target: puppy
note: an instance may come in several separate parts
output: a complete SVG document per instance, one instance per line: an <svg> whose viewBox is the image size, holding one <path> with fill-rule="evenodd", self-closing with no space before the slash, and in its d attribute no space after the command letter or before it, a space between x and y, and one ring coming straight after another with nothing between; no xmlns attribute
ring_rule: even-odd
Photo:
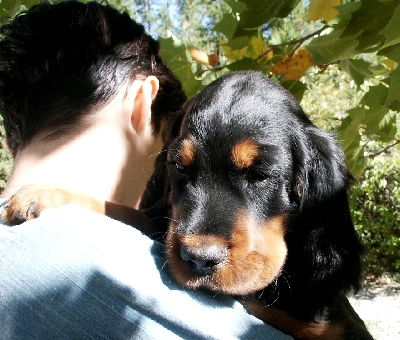
<svg viewBox="0 0 400 340"><path fill-rule="evenodd" d="M351 220L347 196L347 189L351 178L345 165L343 152L331 135L314 127L291 94L258 72L235 72L217 80L188 102L170 124L164 152L157 159L154 173L142 198L141 209L156 225L161 235L166 231L165 243L169 267L177 282L190 289L204 288L214 292L232 295L240 299L251 313L297 339L372 339L365 326L347 300L346 293L359 289L361 272L360 259L361 246ZM18 209L15 204L9 202L4 215ZM32 215L38 215L36 203ZM73 195L64 201L74 201Z"/></svg>

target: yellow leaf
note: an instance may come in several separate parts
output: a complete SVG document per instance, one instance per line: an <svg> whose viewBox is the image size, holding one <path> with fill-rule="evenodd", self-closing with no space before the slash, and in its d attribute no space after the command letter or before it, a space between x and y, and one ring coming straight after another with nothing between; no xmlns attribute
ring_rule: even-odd
<svg viewBox="0 0 400 340"><path fill-rule="evenodd" d="M264 46L264 41L262 37L260 36L256 36L258 37L252 37L248 46L247 47L245 54L246 57L250 58L255 59L260 56L263 52Z"/></svg>
<svg viewBox="0 0 400 340"><path fill-rule="evenodd" d="M327 22L332 20L339 14L338 10L334 7L341 5L341 0L311 0L308 12L307 19L308 21L315 20L323 19Z"/></svg>
<svg viewBox="0 0 400 340"><path fill-rule="evenodd" d="M239 50L234 50L230 47L226 45L222 45L222 47L228 60L232 62L238 60L242 60L247 50L247 47L245 47Z"/></svg>
<svg viewBox="0 0 400 340"><path fill-rule="evenodd" d="M311 55L308 50L304 49L298 49L295 54L286 60L282 60L278 62L270 68L271 72L277 75L284 75L284 80L288 81L289 80L297 80L301 78L307 70L307 69L313 65Z"/></svg>

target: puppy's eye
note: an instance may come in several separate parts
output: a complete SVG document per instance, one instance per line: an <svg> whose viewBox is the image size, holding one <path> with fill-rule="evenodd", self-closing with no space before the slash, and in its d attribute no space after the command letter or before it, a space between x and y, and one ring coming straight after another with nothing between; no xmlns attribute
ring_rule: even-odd
<svg viewBox="0 0 400 340"><path fill-rule="evenodd" d="M257 182L262 182L268 179L268 174L262 172L254 171L250 171L247 173L247 177L249 181L254 183Z"/></svg>
<svg viewBox="0 0 400 340"><path fill-rule="evenodd" d="M187 167L180 162L178 161L169 161L168 164L172 169L177 171L178 173L182 174L186 174L187 172Z"/></svg>
<svg viewBox="0 0 400 340"><path fill-rule="evenodd" d="M183 164L179 162L175 162L175 167L178 172L182 174L186 174L187 172L187 167L183 165Z"/></svg>

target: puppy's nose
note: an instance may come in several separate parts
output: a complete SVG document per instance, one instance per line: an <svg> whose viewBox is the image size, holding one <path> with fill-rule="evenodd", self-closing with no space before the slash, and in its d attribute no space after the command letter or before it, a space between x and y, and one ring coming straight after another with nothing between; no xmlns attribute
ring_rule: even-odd
<svg viewBox="0 0 400 340"><path fill-rule="evenodd" d="M217 265L223 262L227 257L228 251L226 247L218 246L220 245L211 245L198 247L186 246L181 246L180 253L181 259L186 262L191 271L204 275L207 275L213 273Z"/></svg>

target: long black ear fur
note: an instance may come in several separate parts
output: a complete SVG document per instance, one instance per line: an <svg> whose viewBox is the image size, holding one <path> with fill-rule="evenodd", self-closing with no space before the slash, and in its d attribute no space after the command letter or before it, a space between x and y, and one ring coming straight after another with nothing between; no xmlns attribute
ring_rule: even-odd
<svg viewBox="0 0 400 340"><path fill-rule="evenodd" d="M302 306L307 305L311 313L324 313L318 306L329 305L338 293L344 293L352 289L357 290L360 284L361 267L360 262L361 245L353 225L348 202L347 191L351 176L346 168L343 151L335 140L327 133L317 128L306 120L303 126L303 138L297 138L293 146L294 168L293 195L297 200L298 210L294 216L287 235L287 242L289 251L285 270L289 277L290 291L291 298L299 301L293 305Z"/></svg>
<svg viewBox="0 0 400 340"><path fill-rule="evenodd" d="M159 235L156 235L154 238L162 241L166 233L170 221L169 217L171 208L169 200L170 190L170 183L168 174L167 159L167 154L168 148L173 141L178 136L184 115L184 110L182 110L172 117L171 117L166 130L165 137L165 141L162 150L156 159L153 173L146 186L145 192L143 193L140 204L139 209L145 213L157 227L160 231Z"/></svg>

